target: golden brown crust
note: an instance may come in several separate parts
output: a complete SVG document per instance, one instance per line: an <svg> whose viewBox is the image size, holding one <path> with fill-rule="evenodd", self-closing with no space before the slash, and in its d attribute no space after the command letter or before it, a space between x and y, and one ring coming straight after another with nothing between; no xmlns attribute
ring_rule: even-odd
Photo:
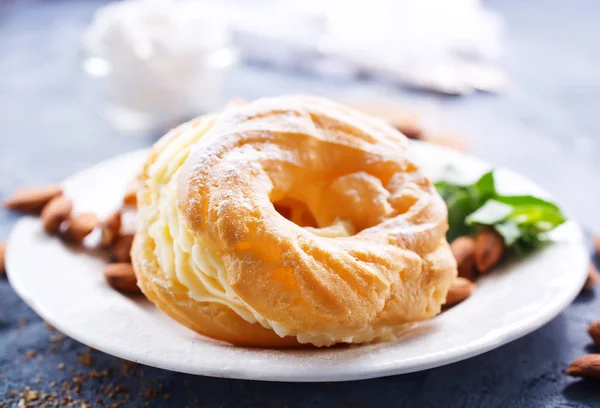
<svg viewBox="0 0 600 408"><path fill-rule="evenodd" d="M138 206L145 215L133 248L133 261L140 286L146 295L169 315L198 333L240 345L279 346L298 345L295 334L305 342L323 343L372 341L384 332L437 314L457 268L444 236L447 228L445 205L428 179L422 176L412 159L408 143L402 135L382 122L328 101L307 97L285 97L262 100L224 112L213 125L212 118L201 118L172 131L155 146L141 174ZM231 297L261 323L251 323L225 303L195 300L189 283L182 283L178 274L164 271L183 266L161 265L156 239L150 238L147 224L166 218L159 214L157 201L166 194L162 186L172 181L176 182L179 220L199 242L210 244L206 250L222 263L217 285L226 297ZM189 137L204 127L194 140L193 150L182 166L158 183L151 169L180 137ZM292 223L277 212L273 203L281 203L301 212L307 228ZM331 237L317 232L342 220L356 235ZM170 230L165 242L180 239ZM327 340L316 340L322 333ZM276 332L293 336L280 337Z"/></svg>

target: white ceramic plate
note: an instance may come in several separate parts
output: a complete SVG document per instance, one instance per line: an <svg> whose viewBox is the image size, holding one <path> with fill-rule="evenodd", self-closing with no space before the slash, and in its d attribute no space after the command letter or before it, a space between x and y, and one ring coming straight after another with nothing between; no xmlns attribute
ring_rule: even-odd
<svg viewBox="0 0 600 408"><path fill-rule="evenodd" d="M535 330L553 318L572 301L581 288L587 274L588 257L581 232L575 223L569 222L557 229L556 243L518 263L507 266L480 280L474 295L459 305L428 321L416 325L395 342L360 346L302 350L269 350L232 347L203 338L171 320L144 299L133 300L110 289L103 279L102 271L105 261L88 253L71 249L43 233L38 218L25 217L15 227L8 243L7 262L10 282L17 293L41 316L67 335L101 351L133 361L170 370L219 377L282 381L330 381L353 380L413 372L447 364L486 352ZM78 211L93 211L102 216L118 206L127 182L134 176L147 151L138 151L105 162L66 180L64 184L69 195L73 197ZM416 148L430 175L434 175L450 163L476 177L489 166L474 158L437 146L417 143ZM500 188L514 192L545 193L522 176L499 169L497 180Z"/></svg>

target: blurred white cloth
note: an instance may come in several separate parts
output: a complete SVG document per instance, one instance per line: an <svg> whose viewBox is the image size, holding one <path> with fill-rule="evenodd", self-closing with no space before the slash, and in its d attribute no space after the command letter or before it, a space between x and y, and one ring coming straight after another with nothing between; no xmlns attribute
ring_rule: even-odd
<svg viewBox="0 0 600 408"><path fill-rule="evenodd" d="M484 8L478 0L305 0L301 2L290 0L264 0L256 1L232 2L229 17L246 56L280 65L285 65L337 75L364 72L387 78L411 86L451 94L466 94L478 89L493 92L501 90L506 81L503 73L496 65L502 53L502 20L497 14Z"/></svg>

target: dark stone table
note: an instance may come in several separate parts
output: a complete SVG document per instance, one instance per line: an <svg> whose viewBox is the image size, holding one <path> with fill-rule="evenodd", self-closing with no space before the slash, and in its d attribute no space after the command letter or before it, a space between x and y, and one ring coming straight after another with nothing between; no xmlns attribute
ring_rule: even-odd
<svg viewBox="0 0 600 408"><path fill-rule="evenodd" d="M14 294L5 278L0 278L0 402L0 406L18 406L19 395L33 397L40 391L71 395L77 406L110 406L121 400L121 406L226 407L385 407L418 406L463 407L600 406L600 384L573 380L562 373L572 359L592 350L586 328L591 321L600 317L600 298L594 294L582 294L568 309L538 331L481 356L447 366L418 373L366 381L330 384L284 384L196 377L127 364L114 357L92 350L51 330ZM324 80L305 75L278 72L256 66L239 68L227 86L226 96L254 97L299 91L316 93L338 98L400 98L404 104L420 110L427 125L462 135L472 151L495 164L507 166L528 175L554 193L575 217L591 230L600 228L598 181L600 174L600 114L600 34L598 1L494 1L488 4L506 16L507 45L506 68L512 83L503 95L476 95L466 98L450 98L407 92L393 85L370 81ZM0 199L19 185L54 182L111 156L151 144L156 137L129 137L116 132L97 114L101 100L97 88L85 78L79 67L80 50L78 38L101 1L37 0L0 0ZM0 209L0 237L6 237L17 217Z"/></svg>

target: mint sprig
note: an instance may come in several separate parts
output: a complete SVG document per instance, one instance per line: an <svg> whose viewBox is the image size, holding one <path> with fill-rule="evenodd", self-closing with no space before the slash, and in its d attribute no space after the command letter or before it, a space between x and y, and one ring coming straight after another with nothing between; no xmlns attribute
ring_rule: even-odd
<svg viewBox="0 0 600 408"><path fill-rule="evenodd" d="M482 225L494 228L503 238L506 246L514 249L519 254L524 254L545 244L548 240L548 232L565 222L566 219L558 206L550 201L531 195L502 195L498 193L495 184L494 171L486 172L479 180L471 184L462 184L447 180L440 181L434 184L448 207L448 214L449 230L447 236L450 242L459 236L468 235L475 235Z"/></svg>

